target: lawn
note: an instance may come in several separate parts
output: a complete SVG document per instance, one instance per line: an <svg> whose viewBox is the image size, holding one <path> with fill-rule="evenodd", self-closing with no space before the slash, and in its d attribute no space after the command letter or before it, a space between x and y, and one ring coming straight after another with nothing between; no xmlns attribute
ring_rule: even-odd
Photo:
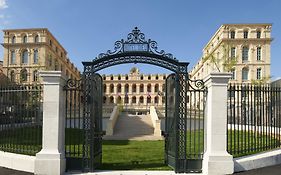
<svg viewBox="0 0 281 175"><path fill-rule="evenodd" d="M168 166L164 164L164 141L131 141L127 140L111 141L104 140L102 150L102 161L103 163L100 169L120 170L128 169L133 170L171 170ZM41 143L38 142L38 138L41 134L38 128L29 128L25 129L21 128L22 129L15 129L10 131L6 130L0 132L0 149L4 151L13 152L22 154L33 155L41 149ZM280 145L280 141L276 138L263 135L259 135L249 132L237 132L234 138L233 133L228 139L229 153L231 151L234 157L238 157L268 150L272 148L276 145ZM69 130L66 130L66 152L71 152L75 151L80 153L75 156L81 158L82 154L83 136L82 130L76 129ZM187 153L193 153L191 152L201 153L203 150L203 132L199 131L195 132L193 131L187 133ZM271 140L261 147L259 143L263 143L267 140ZM31 138L37 138L33 141L30 141ZM231 132L227 133L231 134Z"/></svg>

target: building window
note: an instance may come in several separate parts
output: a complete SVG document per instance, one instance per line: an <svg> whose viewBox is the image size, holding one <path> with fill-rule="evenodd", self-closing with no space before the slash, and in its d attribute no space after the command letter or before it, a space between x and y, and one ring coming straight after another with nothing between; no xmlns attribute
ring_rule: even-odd
<svg viewBox="0 0 281 175"><path fill-rule="evenodd" d="M143 93L144 91L144 85L142 84L140 84L140 93Z"/></svg>
<svg viewBox="0 0 281 175"><path fill-rule="evenodd" d="M37 43L39 42L39 36L37 34L34 38L34 42Z"/></svg>
<svg viewBox="0 0 281 175"><path fill-rule="evenodd" d="M248 68L243 68L242 71L242 81L244 81L248 80L248 72L249 72Z"/></svg>
<svg viewBox="0 0 281 175"><path fill-rule="evenodd" d="M121 96L118 96L116 100L117 102L117 104L121 104L122 101Z"/></svg>
<svg viewBox="0 0 281 175"><path fill-rule="evenodd" d="M125 93L128 93L129 91L129 84L125 84Z"/></svg>
<svg viewBox="0 0 281 175"><path fill-rule="evenodd" d="M59 68L58 61L56 59L55 64L55 70L56 72Z"/></svg>
<svg viewBox="0 0 281 175"><path fill-rule="evenodd" d="M249 48L247 47L243 47L242 50L242 62L244 62L248 61L248 56Z"/></svg>
<svg viewBox="0 0 281 175"><path fill-rule="evenodd" d="M132 103L135 104L136 102L136 97L134 95L132 98Z"/></svg>
<svg viewBox="0 0 281 175"><path fill-rule="evenodd" d="M110 84L110 93L114 93L114 85L112 84Z"/></svg>
<svg viewBox="0 0 281 175"><path fill-rule="evenodd" d="M257 68L257 80L260 80L262 76L261 73L262 75L261 68Z"/></svg>
<svg viewBox="0 0 281 175"><path fill-rule="evenodd" d="M25 43L27 43L27 36L25 35L24 34L22 42Z"/></svg>
<svg viewBox="0 0 281 175"><path fill-rule="evenodd" d="M110 103L114 103L114 99L112 95L110 98Z"/></svg>
<svg viewBox="0 0 281 175"><path fill-rule="evenodd" d="M155 96L154 101L155 104L158 104L159 102L159 97L157 96Z"/></svg>
<svg viewBox="0 0 281 175"><path fill-rule="evenodd" d="M49 67L53 66L52 65L52 55L50 53L49 58Z"/></svg>
<svg viewBox="0 0 281 175"><path fill-rule="evenodd" d="M231 47L231 52L230 56L232 59L236 57L236 48L235 47Z"/></svg>
<svg viewBox="0 0 281 175"><path fill-rule="evenodd" d="M261 31L257 31L257 38L261 38Z"/></svg>
<svg viewBox="0 0 281 175"><path fill-rule="evenodd" d="M151 92L151 84L148 84L147 87L147 92Z"/></svg>
<svg viewBox="0 0 281 175"><path fill-rule="evenodd" d="M107 100L106 96L104 96L103 99L103 103L105 104Z"/></svg>
<svg viewBox="0 0 281 175"><path fill-rule="evenodd" d="M234 80L236 79L235 70L236 69L232 69L231 72L231 79Z"/></svg>
<svg viewBox="0 0 281 175"><path fill-rule="evenodd" d="M143 75L141 75L140 79L143 80Z"/></svg>
<svg viewBox="0 0 281 175"><path fill-rule="evenodd" d="M133 84L132 87L132 92L135 93L136 93L136 84Z"/></svg>
<svg viewBox="0 0 281 175"><path fill-rule="evenodd" d="M106 76L104 74L103 76L103 80L106 80Z"/></svg>
<svg viewBox="0 0 281 175"><path fill-rule="evenodd" d="M159 78L157 74L156 76L156 80L160 79Z"/></svg>
<svg viewBox="0 0 281 175"><path fill-rule="evenodd" d="M117 93L121 93L121 84L118 84L117 87Z"/></svg>
<svg viewBox="0 0 281 175"><path fill-rule="evenodd" d="M166 78L165 74L163 77L163 80L167 79Z"/></svg>
<svg viewBox="0 0 281 175"><path fill-rule="evenodd" d="M33 60L34 64L37 64L38 62L38 51L39 50L35 49L33 55Z"/></svg>
<svg viewBox="0 0 281 175"><path fill-rule="evenodd" d="M105 83L103 86L103 90L105 94L106 92L106 87L107 87Z"/></svg>
<svg viewBox="0 0 281 175"><path fill-rule="evenodd" d="M128 80L128 75L126 75L125 79Z"/></svg>
<svg viewBox="0 0 281 175"><path fill-rule="evenodd" d="M111 76L111 80L115 79L113 78L115 77Z"/></svg>
<svg viewBox="0 0 281 175"><path fill-rule="evenodd" d="M11 42L13 44L17 43L16 42L16 38L17 37L13 36Z"/></svg>
<svg viewBox="0 0 281 175"><path fill-rule="evenodd" d="M129 98L126 94L124 101L125 104L128 104L129 102Z"/></svg>
<svg viewBox="0 0 281 175"><path fill-rule="evenodd" d="M118 76L118 80L121 80L121 76L119 74Z"/></svg>
<svg viewBox="0 0 281 175"><path fill-rule="evenodd" d="M159 90L159 84L156 84L154 90L155 93L156 91L156 94Z"/></svg>
<svg viewBox="0 0 281 175"><path fill-rule="evenodd" d="M151 103L151 96L148 96L147 99L147 104L150 103Z"/></svg>
<svg viewBox="0 0 281 175"><path fill-rule="evenodd" d="M151 76L149 74L148 79L149 80L151 80Z"/></svg>
<svg viewBox="0 0 281 175"><path fill-rule="evenodd" d="M15 80L15 73L13 69L10 73L10 78L11 82L14 82Z"/></svg>
<svg viewBox="0 0 281 175"><path fill-rule="evenodd" d="M16 56L15 51L11 51L10 63L12 64L16 64Z"/></svg>
<svg viewBox="0 0 281 175"><path fill-rule="evenodd" d="M52 48L52 41L50 39L49 44Z"/></svg>
<svg viewBox="0 0 281 175"><path fill-rule="evenodd" d="M261 59L261 47L257 47L257 60L260 61Z"/></svg>
<svg viewBox="0 0 281 175"><path fill-rule="evenodd" d="M27 78L28 74L26 69L23 69L20 74L20 81L22 82L26 82L27 80Z"/></svg>
<svg viewBox="0 0 281 175"><path fill-rule="evenodd" d="M33 81L37 82L38 80L38 71L36 70L34 71L33 72Z"/></svg>
<svg viewBox="0 0 281 175"><path fill-rule="evenodd" d="M235 39L235 31L231 31L230 33L230 37L231 39Z"/></svg>
<svg viewBox="0 0 281 175"><path fill-rule="evenodd" d="M28 64L28 51L26 50L25 49L22 53L22 59L21 63L24 64Z"/></svg>
<svg viewBox="0 0 281 175"><path fill-rule="evenodd" d="M244 39L247 39L248 37L248 31L244 31L243 34Z"/></svg>
<svg viewBox="0 0 281 175"><path fill-rule="evenodd" d="M139 99L139 101L142 105L144 102L144 97L142 95Z"/></svg>

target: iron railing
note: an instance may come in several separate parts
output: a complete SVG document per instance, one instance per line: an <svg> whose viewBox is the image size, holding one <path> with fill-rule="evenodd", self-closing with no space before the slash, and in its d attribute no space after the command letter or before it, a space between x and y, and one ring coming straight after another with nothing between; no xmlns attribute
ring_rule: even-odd
<svg viewBox="0 0 281 175"><path fill-rule="evenodd" d="M42 105L42 85L11 85L4 87L0 87L0 150L3 151L17 153L21 154L34 155L41 150L42 146L42 118L43 114Z"/></svg>
<svg viewBox="0 0 281 175"><path fill-rule="evenodd" d="M227 142L228 140L227 148L228 152L235 157L251 154L280 147L280 130L281 122L280 118L281 110L281 87L271 87L268 85L253 85L249 84L245 85L239 84L230 84L228 87L228 97L227 112L228 110L227 118L228 122L227 127Z"/></svg>

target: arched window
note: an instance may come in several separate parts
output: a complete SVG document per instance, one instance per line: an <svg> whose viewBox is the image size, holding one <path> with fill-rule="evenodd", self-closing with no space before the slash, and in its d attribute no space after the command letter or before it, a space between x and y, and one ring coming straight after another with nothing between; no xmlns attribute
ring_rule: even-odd
<svg viewBox="0 0 281 175"><path fill-rule="evenodd" d="M110 84L110 93L114 93L114 85L112 84Z"/></svg>
<svg viewBox="0 0 281 175"><path fill-rule="evenodd" d="M128 75L126 75L125 79L128 80Z"/></svg>
<svg viewBox="0 0 281 175"><path fill-rule="evenodd" d="M230 33L230 37L231 39L235 39L235 31L231 31Z"/></svg>
<svg viewBox="0 0 281 175"><path fill-rule="evenodd" d="M113 96L110 96L110 103L114 103L114 99Z"/></svg>
<svg viewBox="0 0 281 175"><path fill-rule="evenodd" d="M248 75L249 71L248 68L243 68L242 71L242 81L247 81L248 79Z"/></svg>
<svg viewBox="0 0 281 175"><path fill-rule="evenodd" d="M103 80L106 80L106 76L104 74L103 76Z"/></svg>
<svg viewBox="0 0 281 175"><path fill-rule="evenodd" d="M117 93L121 93L121 84L118 84L117 87Z"/></svg>
<svg viewBox="0 0 281 175"><path fill-rule="evenodd" d="M143 75L141 75L140 79L143 80Z"/></svg>
<svg viewBox="0 0 281 175"><path fill-rule="evenodd" d="M10 78L11 82L14 82L15 80L15 73L13 69L10 73Z"/></svg>
<svg viewBox="0 0 281 175"><path fill-rule="evenodd" d="M148 84L147 87L147 92L151 92L151 84Z"/></svg>
<svg viewBox="0 0 281 175"><path fill-rule="evenodd" d="M249 48L245 46L242 48L242 62L248 61L248 59L249 55L248 57L249 52Z"/></svg>
<svg viewBox="0 0 281 175"><path fill-rule="evenodd" d="M39 50L35 49L33 55L33 60L34 64L37 64L38 62L38 51Z"/></svg>
<svg viewBox="0 0 281 175"><path fill-rule="evenodd" d="M28 74L26 69L22 69L24 70L21 70L20 74L20 78L21 82L26 82L27 80L27 78Z"/></svg>
<svg viewBox="0 0 281 175"><path fill-rule="evenodd" d="M151 75L149 75L148 78L148 80L151 80Z"/></svg>
<svg viewBox="0 0 281 175"><path fill-rule="evenodd" d="M16 37L14 36L12 36L11 43L14 44L16 43Z"/></svg>
<svg viewBox="0 0 281 175"><path fill-rule="evenodd" d="M129 91L129 84L125 84L125 93L128 93Z"/></svg>
<svg viewBox="0 0 281 175"><path fill-rule="evenodd" d="M139 101L142 105L144 102L144 97L142 95L139 100Z"/></svg>
<svg viewBox="0 0 281 175"><path fill-rule="evenodd" d="M113 80L114 78L111 74L111 78L109 79Z"/></svg>
<svg viewBox="0 0 281 175"><path fill-rule="evenodd" d="M28 64L28 51L26 50L25 49L22 53L22 58L21 63L24 64Z"/></svg>
<svg viewBox="0 0 281 175"><path fill-rule="evenodd" d="M34 42L37 43L39 42L39 36L37 34L34 38Z"/></svg>
<svg viewBox="0 0 281 175"><path fill-rule="evenodd" d="M121 80L121 76L119 74L118 76L118 80Z"/></svg>
<svg viewBox="0 0 281 175"><path fill-rule="evenodd" d="M147 99L147 103L151 103L151 96L148 96Z"/></svg>
<svg viewBox="0 0 281 175"><path fill-rule="evenodd" d="M103 99L103 103L105 104L107 100L106 96L104 96Z"/></svg>
<svg viewBox="0 0 281 175"><path fill-rule="evenodd" d="M157 74L155 78L156 78L157 81L159 78Z"/></svg>
<svg viewBox="0 0 281 175"><path fill-rule="evenodd" d="M165 74L163 77L163 80L167 79L166 78Z"/></svg>
<svg viewBox="0 0 281 175"><path fill-rule="evenodd" d="M122 100L121 101L121 96L118 96L116 100L117 102L117 104L121 104Z"/></svg>
<svg viewBox="0 0 281 175"><path fill-rule="evenodd" d="M14 50L12 52L11 50L10 63L12 64L16 64L16 54Z"/></svg>
<svg viewBox="0 0 281 175"><path fill-rule="evenodd" d="M136 93L136 84L133 84L132 87L132 92L135 93Z"/></svg>
<svg viewBox="0 0 281 175"><path fill-rule="evenodd" d="M126 94L124 101L125 104L128 104L129 102L129 98Z"/></svg>
<svg viewBox="0 0 281 175"><path fill-rule="evenodd" d="M38 81L38 71L36 70L34 71L33 72L33 81L36 81L34 82Z"/></svg>
<svg viewBox="0 0 281 175"><path fill-rule="evenodd" d="M154 101L155 104L158 104L159 102L159 97L157 96L155 96Z"/></svg>
<svg viewBox="0 0 281 175"><path fill-rule="evenodd" d="M27 43L27 37L28 36L24 35L22 41L23 43Z"/></svg>
<svg viewBox="0 0 281 175"><path fill-rule="evenodd" d="M134 95L132 98L132 103L135 104L136 102L136 97Z"/></svg>
<svg viewBox="0 0 281 175"><path fill-rule="evenodd" d="M103 86L103 90L105 94L106 92L106 87L107 87L105 83Z"/></svg>
<svg viewBox="0 0 281 175"><path fill-rule="evenodd" d="M144 91L144 85L142 84L140 84L140 93L143 93Z"/></svg>
<svg viewBox="0 0 281 175"><path fill-rule="evenodd" d="M156 84L154 90L155 93L156 91L156 94L159 90L159 84Z"/></svg>

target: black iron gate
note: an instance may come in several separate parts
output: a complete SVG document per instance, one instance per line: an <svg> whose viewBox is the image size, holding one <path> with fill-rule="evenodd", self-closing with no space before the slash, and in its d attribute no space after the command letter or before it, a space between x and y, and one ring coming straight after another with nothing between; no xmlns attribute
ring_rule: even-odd
<svg viewBox="0 0 281 175"><path fill-rule="evenodd" d="M205 98L206 91L203 87L203 80L194 81L190 80L187 69L189 63L185 62L179 62L173 55L162 50L158 50L157 42L150 40L145 40L145 35L136 27L132 32L128 34L127 40L116 41L114 49L101 54L93 60L89 62L83 62L84 68L83 77L81 81L70 80L65 88L66 92L66 110L67 114L66 125L66 149L67 169L78 169L86 171L93 171L97 166L101 164L102 132L102 99L103 95L102 80L101 76L96 73L100 70L116 65L128 63L142 63L154 65L164 68L173 72L166 80L166 125L164 134L165 138L165 160L168 165L174 168L177 173L190 172L201 172L204 140L203 133ZM190 85L194 82L196 88Z"/></svg>
<svg viewBox="0 0 281 175"><path fill-rule="evenodd" d="M67 163L66 164L67 170L75 170L92 171L101 164L102 158L102 134L103 136L102 127L102 100L103 94L102 81L102 77L98 74L88 74L84 73L82 80L76 80L70 79L65 87L66 97L66 139L65 143L66 156Z"/></svg>

